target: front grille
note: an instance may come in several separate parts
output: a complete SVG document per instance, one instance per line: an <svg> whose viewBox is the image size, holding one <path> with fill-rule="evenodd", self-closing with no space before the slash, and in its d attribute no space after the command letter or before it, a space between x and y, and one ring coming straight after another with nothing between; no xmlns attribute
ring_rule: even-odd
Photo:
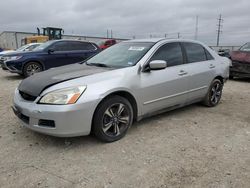
<svg viewBox="0 0 250 188"><path fill-rule="evenodd" d="M22 97L24 99L29 101L33 101L38 97L30 95L21 91L19 91L19 93Z"/></svg>

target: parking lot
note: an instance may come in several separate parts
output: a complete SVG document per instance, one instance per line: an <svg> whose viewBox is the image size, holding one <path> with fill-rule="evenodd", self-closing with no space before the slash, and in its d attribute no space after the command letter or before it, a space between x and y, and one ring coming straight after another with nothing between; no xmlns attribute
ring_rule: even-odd
<svg viewBox="0 0 250 188"><path fill-rule="evenodd" d="M250 80L238 80L228 81L225 85L221 103L216 108L208 108L198 104L193 105L146 119L133 125L124 139L108 144L101 143L91 136L72 138L56 138L35 133L20 126L10 107L14 90L23 78L14 74L10 74L0 70L0 112L1 116L0 127L0 177L1 187L122 187L238 187L249 187L250 181Z"/></svg>

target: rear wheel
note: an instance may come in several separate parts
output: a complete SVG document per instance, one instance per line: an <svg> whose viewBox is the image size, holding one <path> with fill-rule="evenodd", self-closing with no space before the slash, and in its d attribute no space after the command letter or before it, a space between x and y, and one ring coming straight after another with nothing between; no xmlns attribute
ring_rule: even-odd
<svg viewBox="0 0 250 188"><path fill-rule="evenodd" d="M23 69L23 75L26 77L28 77L34 74L42 71L43 69L40 63L34 62L30 62L26 64Z"/></svg>
<svg viewBox="0 0 250 188"><path fill-rule="evenodd" d="M219 102L221 98L223 86L223 83L218 79L214 79L209 89L205 99L203 102L203 104L209 107L213 107L217 105Z"/></svg>
<svg viewBox="0 0 250 188"><path fill-rule="evenodd" d="M133 120L133 109L129 101L126 99L122 97L118 96L113 96L109 98L108 98L101 103L98 107L95 113L93 121L93 132L97 138L105 142L111 142L116 141L124 137L128 129L132 124Z"/></svg>

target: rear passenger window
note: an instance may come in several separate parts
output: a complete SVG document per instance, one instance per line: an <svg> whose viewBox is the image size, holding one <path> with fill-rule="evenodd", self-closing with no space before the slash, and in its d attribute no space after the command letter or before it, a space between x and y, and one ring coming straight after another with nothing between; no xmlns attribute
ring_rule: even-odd
<svg viewBox="0 0 250 188"><path fill-rule="evenodd" d="M95 50L95 47L93 46L94 45L88 42L82 42L82 44L81 45L83 50Z"/></svg>
<svg viewBox="0 0 250 188"><path fill-rule="evenodd" d="M204 48L200 44L192 43L183 43L184 49L185 47L188 63L192 63L196 62L205 61L207 60Z"/></svg>
<svg viewBox="0 0 250 188"><path fill-rule="evenodd" d="M72 42L68 42L68 50L70 51L85 50L94 50L95 48L91 43L87 42L81 42L76 41Z"/></svg>
<svg viewBox="0 0 250 188"><path fill-rule="evenodd" d="M173 66L179 65L183 64L183 59L181 47L179 43L168 43L159 48L152 57L150 61L155 60L164 60L168 63L167 64L168 67Z"/></svg>

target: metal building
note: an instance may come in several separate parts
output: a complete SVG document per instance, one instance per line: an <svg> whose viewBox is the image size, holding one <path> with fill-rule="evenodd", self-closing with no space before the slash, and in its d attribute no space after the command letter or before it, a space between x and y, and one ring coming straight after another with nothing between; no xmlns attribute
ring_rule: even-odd
<svg viewBox="0 0 250 188"><path fill-rule="evenodd" d="M27 32L8 31L3 31L0 35L0 48L9 49L16 49L20 47L21 47L21 41L26 37L37 35L37 33ZM63 35L62 38L65 39L69 39L84 40L93 42L98 44L99 42L107 40L107 38L103 37L82 36L80 36L82 35ZM129 39L113 38L116 39L118 43L119 42L124 40L128 40Z"/></svg>

